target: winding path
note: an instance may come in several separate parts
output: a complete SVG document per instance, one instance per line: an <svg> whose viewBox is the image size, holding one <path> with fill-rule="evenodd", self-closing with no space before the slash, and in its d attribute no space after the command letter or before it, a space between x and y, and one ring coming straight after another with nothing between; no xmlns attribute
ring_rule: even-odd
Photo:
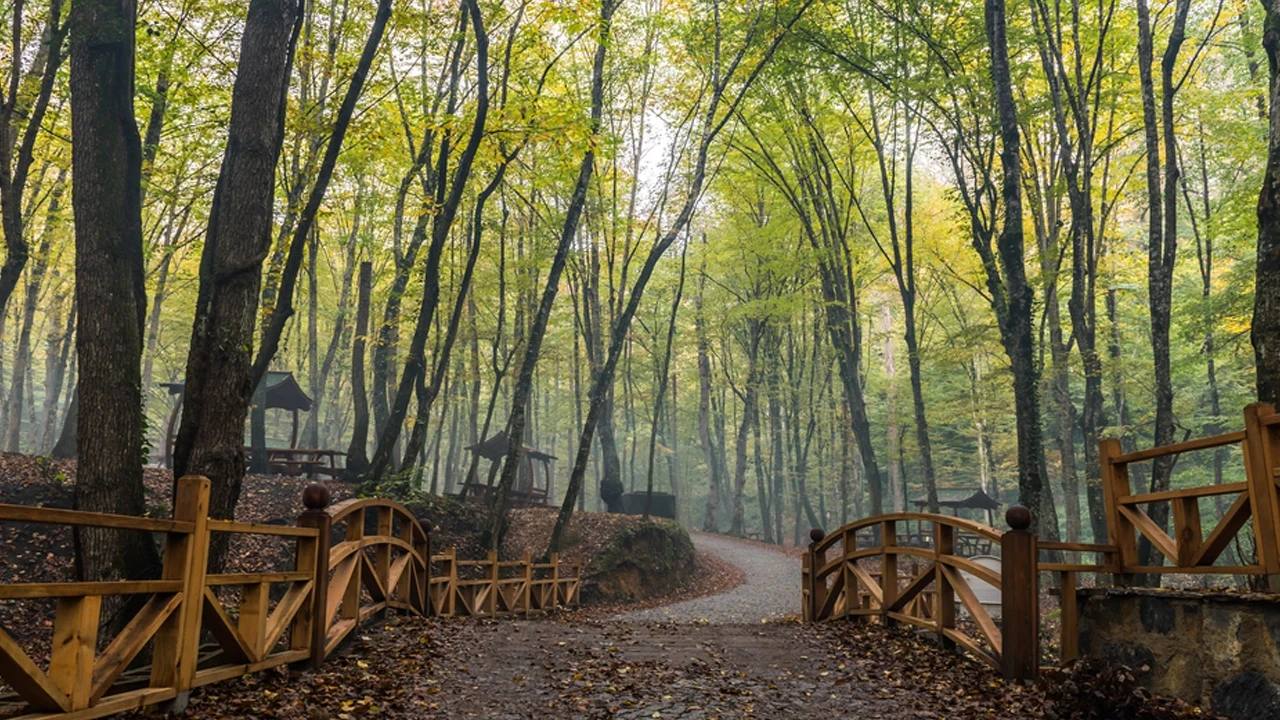
<svg viewBox="0 0 1280 720"><path fill-rule="evenodd" d="M642 622L694 622L715 624L760 623L798 614L800 610L800 561L784 552L762 545L704 533L690 533L696 548L716 555L741 569L745 575L745 582L728 592L689 600L669 605L631 612L618 616L616 620Z"/></svg>

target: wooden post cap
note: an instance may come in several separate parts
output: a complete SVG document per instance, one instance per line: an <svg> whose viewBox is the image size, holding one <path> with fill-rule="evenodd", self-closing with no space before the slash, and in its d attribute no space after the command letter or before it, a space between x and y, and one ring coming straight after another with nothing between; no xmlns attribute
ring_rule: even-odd
<svg viewBox="0 0 1280 720"><path fill-rule="evenodd" d="M1010 507L1006 513L1005 520L1012 530L1026 530L1030 528L1032 521L1032 516L1031 512L1028 508L1018 505Z"/></svg>
<svg viewBox="0 0 1280 720"><path fill-rule="evenodd" d="M326 484L322 483L312 483L304 489L302 498L304 506L309 510L322 510L328 506L330 499L330 491Z"/></svg>
<svg viewBox="0 0 1280 720"><path fill-rule="evenodd" d="M822 541L825 537L825 533L823 529L819 528L812 528L809 533L809 536L812 542L817 543Z"/></svg>

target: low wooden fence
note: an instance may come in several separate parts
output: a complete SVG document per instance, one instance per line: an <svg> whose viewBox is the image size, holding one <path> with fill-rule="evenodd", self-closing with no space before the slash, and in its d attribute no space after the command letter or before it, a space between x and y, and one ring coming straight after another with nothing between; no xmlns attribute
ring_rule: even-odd
<svg viewBox="0 0 1280 720"><path fill-rule="evenodd" d="M1107 544L1041 542L1029 529L1032 519L1026 508L1012 508L1006 516L1011 529L1003 532L972 521L925 513L896 513L857 520L828 535L818 528L811 532L812 543L802 562L803 617L808 623L846 617L877 617L885 624L899 622L922 627L999 669L1008 677L1033 678L1039 671L1039 586L1041 574L1052 574L1061 599L1061 660L1078 656L1078 617L1075 595L1082 572L1110 578L1116 586L1130 586L1142 574L1264 575L1273 592L1280 589L1280 416L1271 405L1253 403L1244 410L1244 430L1125 454L1118 440L1106 439L1099 444L1108 533ZM1245 477L1243 481L1157 492L1133 493L1129 475L1130 464L1230 445L1241 445ZM1002 561L1000 574L955 553L960 534L990 542ZM911 521L932 524L934 543L930 549L897 545L897 525ZM965 574L1001 590L1000 621L978 600ZM1247 533L1257 561L1241 565L1219 564L1227 548ZM1198 503L1202 498L1231 498L1230 505L1206 534ZM1149 516L1151 504L1171 503L1172 534ZM1137 548L1144 537L1168 564L1142 565ZM929 562L924 571L903 572L900 556ZM956 618L957 604L965 610L966 618Z"/></svg>
<svg viewBox="0 0 1280 720"><path fill-rule="evenodd" d="M429 599L432 614L445 617L495 617L507 615L527 615L553 609L557 606L574 606L578 604L581 584L581 566L579 562L565 563L553 552L548 563L535 563L527 553L520 561L499 561L496 553L490 552L485 560L459 560L451 547L442 554L432 556L433 573L430 580Z"/></svg>
<svg viewBox="0 0 1280 720"><path fill-rule="evenodd" d="M328 490L312 485L304 496L305 509L294 527L215 520L208 517L209 479L188 475L177 482L173 518L167 520L0 504L0 521L155 533L163 538L162 576L155 580L0 584L0 600L52 600L55 604L50 661L44 670L10 634L0 627L0 678L11 687L21 718L94 718L136 708L170 703L180 707L191 689L290 663L318 666L365 620L391 608L419 615L496 615L577 604L581 569L556 558L548 564L459 561L452 549L432 557L428 533L402 504L380 499L353 499L328 507ZM207 573L209 546L213 534L279 536L293 543L294 569L286 572ZM101 651L103 598L128 597L140 609ZM457 580L457 566L472 562L487 573L481 581ZM501 577L503 568L519 565L526 578L515 584ZM432 563L447 563L448 575L432 577ZM151 663L141 668L136 661L149 647ZM553 581L531 579L550 571Z"/></svg>

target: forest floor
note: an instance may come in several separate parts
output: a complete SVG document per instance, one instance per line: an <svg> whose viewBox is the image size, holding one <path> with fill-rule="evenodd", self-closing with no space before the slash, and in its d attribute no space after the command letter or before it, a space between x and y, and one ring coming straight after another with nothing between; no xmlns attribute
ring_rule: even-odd
<svg viewBox="0 0 1280 720"><path fill-rule="evenodd" d="M1175 701L1149 697L1126 670L1084 663L1032 686L1006 682L985 666L945 650L915 632L850 622L803 626L794 616L799 572L794 552L717 536L694 534L699 550L741 570L741 582L722 582L721 591L665 605L614 611L608 619L591 610L553 614L539 619L482 621L393 617L367 630L317 673L272 672L197 691L188 711L194 718L426 718L732 718L855 717L868 720L908 719L995 720L1076 718L1166 720L1212 716Z"/></svg>

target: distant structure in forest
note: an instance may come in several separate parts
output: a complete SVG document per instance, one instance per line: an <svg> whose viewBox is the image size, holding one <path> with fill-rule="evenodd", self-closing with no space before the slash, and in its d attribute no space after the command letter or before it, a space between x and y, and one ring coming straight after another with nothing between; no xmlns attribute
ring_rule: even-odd
<svg viewBox="0 0 1280 720"><path fill-rule="evenodd" d="M284 475L305 475L311 479L325 476L336 479L341 474L337 459L346 455L341 451L319 448L298 448L299 426L299 412L311 412L313 400L302 388L290 371L268 371L264 381L266 385L266 409L291 412L291 423L288 447L268 447L268 461L272 472ZM172 467L174 446L185 390L185 383L181 382L161 383L176 399L167 424L163 461L166 467ZM246 462L250 459L252 448L245 445Z"/></svg>
<svg viewBox="0 0 1280 720"><path fill-rule="evenodd" d="M981 488L964 488L944 489L938 488L939 510L944 513L949 509L952 515L960 518L960 509L970 509L984 512L989 514L1000 509L1002 505L999 501L986 494ZM927 508L928 502L927 498L918 498L912 501L918 512L924 512Z"/></svg>
<svg viewBox="0 0 1280 720"><path fill-rule="evenodd" d="M553 480L551 464L557 457L524 444L522 450L520 471L517 476L510 496L513 507L546 506L552 494ZM460 499L486 502L494 491L495 480L509 449L510 441L506 430L500 430L489 439L464 449L491 462L486 484L467 482L459 494ZM534 462L541 463L542 473L535 471ZM541 473L544 482L539 486L538 477Z"/></svg>

